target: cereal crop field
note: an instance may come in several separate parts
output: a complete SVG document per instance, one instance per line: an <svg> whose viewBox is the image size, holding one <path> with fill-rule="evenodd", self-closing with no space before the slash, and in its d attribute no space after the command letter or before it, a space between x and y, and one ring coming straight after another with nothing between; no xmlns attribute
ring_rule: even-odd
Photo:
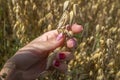
<svg viewBox="0 0 120 80"><path fill-rule="evenodd" d="M41 77L37 80L120 80L120 0L70 0L71 4L78 4L76 23L83 25L83 30L80 34L74 35L77 37L78 41L78 46L74 54L75 58L69 62L69 68L70 74L68 75L63 74L59 72L52 72L52 74L47 75L45 78ZM0 0L0 69L1 69L6 61L19 49L37 37L46 32L51 30L56 29L58 22L60 18L63 13L63 5L65 1L66 0Z"/></svg>

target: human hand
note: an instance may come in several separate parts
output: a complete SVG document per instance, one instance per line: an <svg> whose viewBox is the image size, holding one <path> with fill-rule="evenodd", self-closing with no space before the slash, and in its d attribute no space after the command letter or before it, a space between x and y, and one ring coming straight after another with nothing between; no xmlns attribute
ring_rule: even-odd
<svg viewBox="0 0 120 80"><path fill-rule="evenodd" d="M6 62L5 66L10 66L6 63L12 62L16 63L15 64L15 69L11 72L6 74L9 75L8 80L19 80L18 77L21 77L22 79L23 80L31 80L35 79L45 70L47 61L47 58L51 51L52 51L58 47L62 46L63 44L64 46L65 36L58 33L57 30L54 30L47 32L42 35L31 42L16 52L17 53L13 56ZM56 56L55 60L54 60L52 65L54 65L52 66L62 72L66 72L67 70L67 64L64 63L64 61L68 61L72 59L73 58L73 54L72 53L67 51L65 51L58 53ZM83 29L81 25L73 24L71 28L71 31L74 33L78 33L82 31L82 29ZM67 46L73 48L71 47L75 47L75 43L77 42L69 40L67 42ZM5 72L6 72L3 66L3 70L2 68L1 74ZM62 37L59 37L60 36Z"/></svg>

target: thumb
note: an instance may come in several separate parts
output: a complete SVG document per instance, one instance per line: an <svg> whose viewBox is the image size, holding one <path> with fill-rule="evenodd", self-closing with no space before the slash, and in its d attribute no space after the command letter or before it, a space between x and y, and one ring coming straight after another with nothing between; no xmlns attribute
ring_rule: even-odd
<svg viewBox="0 0 120 80"><path fill-rule="evenodd" d="M61 46L62 44L63 46L64 41L64 37L62 33L60 33L57 37L49 40L44 43L40 44L44 46L45 46L42 50L46 51L50 51L55 49L56 48Z"/></svg>
<svg viewBox="0 0 120 80"><path fill-rule="evenodd" d="M38 55L40 60L41 59L42 59L46 57L49 53L49 51L51 51L58 47L62 45L64 40L64 35L63 37L60 33L60 35L58 35L58 37L50 39L46 41L43 41L39 42L38 40L31 43L21 49L17 52L16 53L11 59L15 61L16 65L19 66L20 69L26 69L30 66L32 65L30 64L33 64L38 61L38 57L37 59ZM36 56L36 55L33 54L37 54L37 58Z"/></svg>

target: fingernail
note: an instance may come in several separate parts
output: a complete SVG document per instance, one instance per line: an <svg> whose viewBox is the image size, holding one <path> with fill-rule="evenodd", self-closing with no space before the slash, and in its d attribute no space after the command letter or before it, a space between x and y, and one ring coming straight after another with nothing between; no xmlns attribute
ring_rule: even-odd
<svg viewBox="0 0 120 80"><path fill-rule="evenodd" d="M66 55L63 53L59 53L59 59L61 59L61 60L66 58Z"/></svg>
<svg viewBox="0 0 120 80"><path fill-rule="evenodd" d="M73 39L72 38L73 42L72 40L73 44L73 47L77 46L76 45L76 41Z"/></svg>
<svg viewBox="0 0 120 80"><path fill-rule="evenodd" d="M74 48L76 46L76 42L75 39L71 39L73 46Z"/></svg>
<svg viewBox="0 0 120 80"><path fill-rule="evenodd" d="M53 64L55 67L59 67L60 66L60 62L57 60L56 59L53 63Z"/></svg>
<svg viewBox="0 0 120 80"><path fill-rule="evenodd" d="M58 42L61 38L62 40L63 35L61 32L57 37L56 39Z"/></svg>
<svg viewBox="0 0 120 80"><path fill-rule="evenodd" d="M71 29L71 27L68 23L68 25L66 25L66 29L69 30Z"/></svg>

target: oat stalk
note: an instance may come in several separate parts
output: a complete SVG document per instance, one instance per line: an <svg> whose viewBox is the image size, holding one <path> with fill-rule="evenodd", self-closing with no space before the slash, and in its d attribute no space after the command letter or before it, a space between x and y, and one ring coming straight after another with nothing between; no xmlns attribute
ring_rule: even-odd
<svg viewBox="0 0 120 80"><path fill-rule="evenodd" d="M62 16L60 20L59 21L57 29L58 32L61 33L66 36L66 39L64 40L67 40L73 37L73 33L70 32L72 31L67 30L65 25L69 24L71 26L73 23L73 18L77 15L73 13L76 13L75 4L74 7L73 9L75 9L70 12L66 9L69 7L70 3L69 1L65 1L64 4L63 11L64 11ZM59 53L59 52L67 49L66 45L63 46L58 48L57 48L51 53L50 54L48 57L47 63L46 70L48 70L50 66L51 66L54 59L57 53ZM73 49L72 50L73 52Z"/></svg>

